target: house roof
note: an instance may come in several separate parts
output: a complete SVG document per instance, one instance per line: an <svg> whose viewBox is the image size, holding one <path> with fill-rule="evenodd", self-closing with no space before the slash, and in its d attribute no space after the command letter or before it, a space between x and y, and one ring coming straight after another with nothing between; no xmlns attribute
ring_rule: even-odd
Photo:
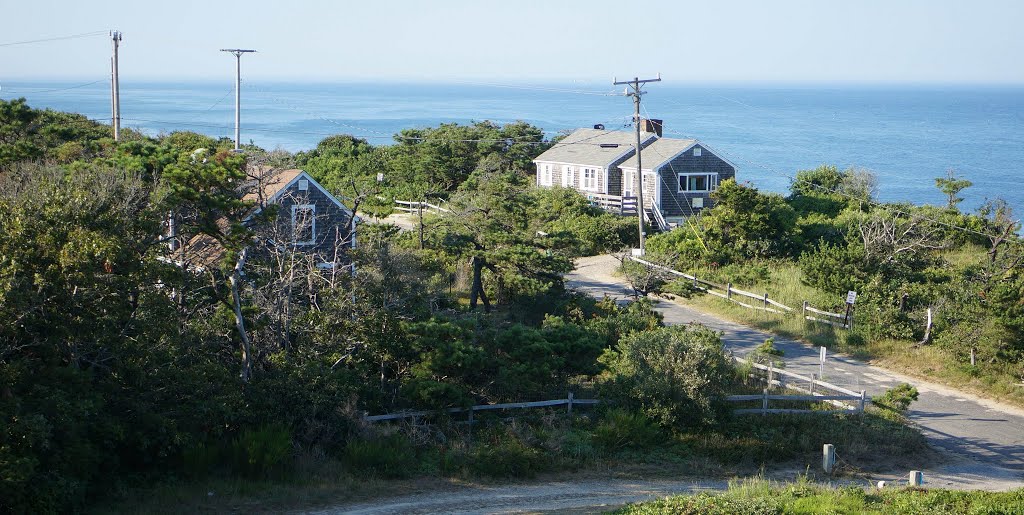
<svg viewBox="0 0 1024 515"><path fill-rule="evenodd" d="M245 186L246 190L242 197L244 201L256 203L254 207L246 217L245 221L249 220L267 205L278 201L284 191L301 177L307 179L341 209L351 215L351 210L302 170L298 169L289 169L259 168L254 170L251 181ZM217 266L224 256L226 251L216 239L204 234L195 236L175 253L177 260L191 267L204 268ZM215 222L224 233L228 231L228 221L223 217Z"/></svg>
<svg viewBox="0 0 1024 515"><path fill-rule="evenodd" d="M636 137L634 132L612 131L585 128L581 128L574 131L535 159L534 162L548 162L587 165L604 167L622 156L632 153ZM645 143L656 137L655 133L641 133L641 140ZM610 145L618 145L617 147L603 148L601 144Z"/></svg>
<svg viewBox="0 0 1024 515"><path fill-rule="evenodd" d="M680 154L698 143L696 139L683 139L661 138L642 149L641 157L644 165L644 170L652 170L665 164ZM637 157L633 155L619 166L624 169L628 168L636 170L637 165Z"/></svg>

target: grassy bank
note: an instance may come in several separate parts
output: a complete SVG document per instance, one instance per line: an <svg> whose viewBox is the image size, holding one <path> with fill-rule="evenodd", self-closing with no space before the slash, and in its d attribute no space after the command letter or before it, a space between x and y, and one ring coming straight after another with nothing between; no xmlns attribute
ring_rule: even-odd
<svg viewBox="0 0 1024 515"><path fill-rule="evenodd" d="M614 409L568 416L559 412L536 413L509 420L500 415L478 417L473 429L456 422L431 427L404 425L376 428L365 439L349 445L340 460L298 451L283 467L268 475L249 478L214 474L207 477L166 481L153 487L120 491L97 509L96 513L180 513L300 509L450 487L456 484L567 477L591 478L628 477L643 478L726 477L755 474L762 470L815 470L820 464L822 443L834 443L843 460L837 474L855 478L860 472L923 467L936 459L918 432L906 426L869 413L863 416L787 415L731 417L711 427L668 432L640 414Z"/></svg>
<svg viewBox="0 0 1024 515"><path fill-rule="evenodd" d="M1007 514L1024 513L1024 490L1000 493L976 491L971 492L915 489L894 489L878 491L867 491L861 487L831 488L813 484L805 480L790 484L780 484L762 479L733 483L727 491L719 494L702 493L690 496L676 496L657 501L630 505L614 512L621 515L678 514L725 515L803 513L856 514L962 514L970 513Z"/></svg>
<svg viewBox="0 0 1024 515"><path fill-rule="evenodd" d="M1020 375L1024 372L1019 364L993 361L979 361L973 366L966 362L965 356L954 356L947 350L934 345L918 345L914 342L875 337L867 331L857 327L856 320L867 315L854 312L855 323L853 332L803 320L800 311L804 299L817 308L843 313L843 300L838 295L824 296L821 292L802 283L802 271L793 263L774 263L770 265L753 265L762 268L761 273L749 274L747 282L733 282L734 287L757 293L767 292L772 299L794 308L794 312L782 315L746 308L717 297L700 293L676 297L678 301L704 311L763 330L802 341L814 346L823 346L907 375L947 385L1024 408L1024 386ZM698 277L713 277L714 270L697 271ZM665 289L670 292L681 293L684 289L674 288L670 283Z"/></svg>

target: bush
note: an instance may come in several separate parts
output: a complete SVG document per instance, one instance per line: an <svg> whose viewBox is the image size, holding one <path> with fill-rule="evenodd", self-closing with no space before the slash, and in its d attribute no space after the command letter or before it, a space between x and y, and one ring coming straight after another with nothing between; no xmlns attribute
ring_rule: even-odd
<svg viewBox="0 0 1024 515"><path fill-rule="evenodd" d="M541 472L550 468L549 458L538 450L527 445L512 433L499 433L491 440L478 446L474 449L472 459L469 465L470 470L479 474L494 477L530 478Z"/></svg>
<svg viewBox="0 0 1024 515"><path fill-rule="evenodd" d="M360 472L369 472L388 479L410 477L417 469L417 459L415 450L411 442L403 435L399 433L371 439L359 440L352 440L347 444L344 455L344 460L346 464Z"/></svg>
<svg viewBox="0 0 1024 515"><path fill-rule="evenodd" d="M641 411L667 428L715 422L722 408L719 401L732 374L732 368L723 352L719 334L702 326L673 326L631 335L620 341L618 351L610 350L601 358L608 366L608 376L603 386L605 395L626 408Z"/></svg>
<svg viewBox="0 0 1024 515"><path fill-rule="evenodd" d="M879 396L872 398L872 402L877 406L902 414L906 412L912 402L917 400L919 395L918 390L908 383L901 383Z"/></svg>
<svg viewBox="0 0 1024 515"><path fill-rule="evenodd" d="M646 447L655 443L663 436L660 429L653 421L642 412L630 411L620 408L612 408L605 412L593 432L593 441L606 450L613 451L630 448L636 449Z"/></svg>
<svg viewBox="0 0 1024 515"><path fill-rule="evenodd" d="M254 476L266 476L279 470L291 453L292 449L292 438L289 428L281 424L270 424L255 430L246 430L235 440L234 449L236 469L247 475Z"/></svg>

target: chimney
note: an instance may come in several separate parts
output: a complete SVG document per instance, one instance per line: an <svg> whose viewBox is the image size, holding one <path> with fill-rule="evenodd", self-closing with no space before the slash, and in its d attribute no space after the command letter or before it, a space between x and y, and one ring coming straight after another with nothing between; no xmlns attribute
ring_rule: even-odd
<svg viewBox="0 0 1024 515"><path fill-rule="evenodd" d="M593 125L593 128L597 130L604 130L605 128L606 127L602 124L597 124Z"/></svg>
<svg viewBox="0 0 1024 515"><path fill-rule="evenodd" d="M640 123L641 123L640 127L643 132L655 133L658 137L662 137L663 131L663 120L657 119L641 119Z"/></svg>

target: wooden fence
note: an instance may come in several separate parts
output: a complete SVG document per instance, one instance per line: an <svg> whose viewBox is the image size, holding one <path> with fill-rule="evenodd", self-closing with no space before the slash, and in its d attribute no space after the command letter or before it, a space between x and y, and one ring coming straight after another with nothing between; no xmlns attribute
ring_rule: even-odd
<svg viewBox="0 0 1024 515"><path fill-rule="evenodd" d="M408 213L417 213L421 211L425 211L437 213L451 213L451 210L425 201L409 201L395 200L395 208L396 210Z"/></svg>
<svg viewBox="0 0 1024 515"><path fill-rule="evenodd" d="M548 407L565 406L568 413L572 412L574 406L595 405L601 401L594 399L575 399L573 393L569 392L567 398L541 401L481 405L477 405L466 408L451 408L435 410L411 411L369 416L364 416L363 421L370 422L426 417L446 413L450 414L459 413L468 413L468 419L472 422L474 413L480 411L512 409L524 409Z"/></svg>
<svg viewBox="0 0 1024 515"><path fill-rule="evenodd" d="M734 409L736 414L799 413L863 413L867 399L865 391L856 392L818 379L813 373L810 377L775 368L774 366L751 362L742 358L734 357L735 362L750 365L754 370L764 372L764 378L768 386L761 394L728 396L726 400L730 402L744 402L761 401L761 408ZM818 410L783 408L772 409L769 401L790 401L827 402L841 409L835 410ZM777 387L803 392L808 395L797 395L769 394L770 387Z"/></svg>
<svg viewBox="0 0 1024 515"><path fill-rule="evenodd" d="M681 277L691 281L694 288L715 296L728 300L746 308L781 314L793 312L792 308L769 298L768 293L758 294L736 288L730 283L723 285L700 279L695 276L674 270L664 266L655 264L631 255L629 259L674 276ZM852 328L852 317L848 322L845 315L816 309L810 306L808 302L804 301L802 315L805 320L828 324L837 327L848 329ZM810 313L844 320L844 322L837 322L808 315Z"/></svg>

